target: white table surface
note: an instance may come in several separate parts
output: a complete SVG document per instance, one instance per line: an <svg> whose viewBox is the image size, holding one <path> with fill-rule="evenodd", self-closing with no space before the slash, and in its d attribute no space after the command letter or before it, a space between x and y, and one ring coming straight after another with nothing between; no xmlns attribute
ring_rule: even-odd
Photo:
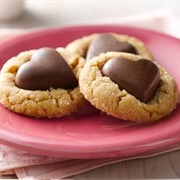
<svg viewBox="0 0 180 180"><path fill-rule="evenodd" d="M175 0L161 0L157 1L153 0L26 0L25 7L25 11L23 15L19 18L14 21L8 22L0 22L0 28L23 28L30 29L28 28L46 27L57 26L82 22L88 22L99 19L103 18L116 17L123 17L132 15L132 16L140 14L154 11L160 9L169 7L173 9L175 15L180 16L179 5L180 7L180 0L173 1Z"/></svg>
<svg viewBox="0 0 180 180"><path fill-rule="evenodd" d="M146 12L151 12L152 10L156 10L163 7L172 7L172 8L176 16L180 18L180 13L179 9L180 5L180 1L147 1L143 0L135 1L102 1L98 0L90 1L86 0L82 1L54 0L27 0L26 2L24 14L19 18L13 21L9 22L0 22L0 28L16 28L29 29L33 28L59 26L68 24L72 24L82 22L86 22L102 18L116 17L134 15L140 14ZM131 160L109 165L102 167L71 177L73 179L140 179L180 179L180 151L175 151L173 152L164 154L149 158L143 159Z"/></svg>

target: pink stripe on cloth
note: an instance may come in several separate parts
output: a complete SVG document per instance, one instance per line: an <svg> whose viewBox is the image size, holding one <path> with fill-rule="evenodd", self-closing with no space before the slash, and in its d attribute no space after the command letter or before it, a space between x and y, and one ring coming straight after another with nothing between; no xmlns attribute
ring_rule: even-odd
<svg viewBox="0 0 180 180"><path fill-rule="evenodd" d="M37 155L33 154L23 151L12 148L4 145L0 145L0 172L2 172L17 168L22 167L30 166L35 165L45 164L57 162L65 161L66 159L52 157L46 156Z"/></svg>

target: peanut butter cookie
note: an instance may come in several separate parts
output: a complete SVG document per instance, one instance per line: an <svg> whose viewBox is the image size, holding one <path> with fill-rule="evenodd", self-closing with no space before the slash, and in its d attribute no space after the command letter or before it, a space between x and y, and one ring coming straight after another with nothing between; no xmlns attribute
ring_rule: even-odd
<svg viewBox="0 0 180 180"><path fill-rule="evenodd" d="M155 121L163 117L168 115L175 109L178 102L178 89L176 84L172 77L166 72L166 70L155 62L145 59L141 56L127 53L119 52L109 52L95 57L86 63L83 69L80 74L79 84L80 86L80 90L86 99L93 105L97 108L108 114L123 120L128 120L141 123L150 122Z"/></svg>
<svg viewBox="0 0 180 180"><path fill-rule="evenodd" d="M108 52L112 51L117 52L124 52L141 55L145 58L147 58L153 60L153 57L149 50L143 42L137 38L122 34L108 33L102 33L98 34L94 34L77 39L67 45L66 48L68 51L79 54L81 56L82 56L88 60L94 57L94 56L98 56L99 54Z"/></svg>
<svg viewBox="0 0 180 180"><path fill-rule="evenodd" d="M70 53L66 50L62 48L55 49L49 48L42 48L42 49L23 52L7 61L4 65L1 71L0 76L0 101L4 106L13 111L25 115L40 118L45 118L60 117L68 115L79 110L86 102L82 94L80 93L78 83L79 74L84 65L84 59L78 55Z"/></svg>

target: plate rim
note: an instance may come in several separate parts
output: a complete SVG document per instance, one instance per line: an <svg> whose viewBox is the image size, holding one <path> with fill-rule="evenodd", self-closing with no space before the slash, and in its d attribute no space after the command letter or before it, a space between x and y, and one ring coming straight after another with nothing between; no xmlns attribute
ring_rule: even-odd
<svg viewBox="0 0 180 180"><path fill-rule="evenodd" d="M171 35L164 33L166 32L161 32L156 30L146 29L147 28L136 27L125 25L107 24L99 24L101 25L93 24L83 24L79 25L67 25L51 27L42 27L34 29L29 30L25 30L21 33L23 34L18 34L12 37L3 39L4 40L0 41L0 45L6 43L14 41L14 42L21 37L21 38L26 37L32 35L41 34L48 33L49 31L53 32L52 31L56 32L56 31L69 29L74 28L78 29L87 28L100 28L105 27L103 28L111 27L109 28L115 27L113 28L129 29L133 29L146 32L151 34L155 34L166 37L167 38L173 39L178 42L180 41L180 39Z"/></svg>

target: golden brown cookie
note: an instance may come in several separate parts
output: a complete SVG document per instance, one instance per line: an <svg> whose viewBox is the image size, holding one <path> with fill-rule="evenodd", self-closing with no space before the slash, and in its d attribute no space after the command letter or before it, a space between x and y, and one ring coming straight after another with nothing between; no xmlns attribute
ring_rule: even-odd
<svg viewBox="0 0 180 180"><path fill-rule="evenodd" d="M128 61L136 61L142 58L141 56L134 55L126 53L109 52L95 57L86 63L82 71L81 71L79 80L80 90L86 99L93 105L97 108L108 114L123 120L129 120L140 123L149 122L155 121L161 118L170 114L176 107L178 100L178 89L176 84L172 77L167 73L165 69L158 65L161 80L159 85L152 98L146 103L139 100L134 96L129 93L124 89L120 89L118 85L108 77L102 74L102 69L107 62L114 58L122 58ZM153 63L152 61L149 62Z"/></svg>
<svg viewBox="0 0 180 180"><path fill-rule="evenodd" d="M25 88L21 88L16 85L16 76L19 72L18 71L22 66L31 61L32 56L39 50L32 50L30 51L23 52L7 61L4 65L1 71L0 78L0 101L4 106L13 111L25 115L40 118L49 117L47 118L56 117L60 117L65 116L77 111L82 107L83 107L86 101L81 93L80 94L78 83L77 83L76 87L63 89L64 88L55 88L51 87L48 89L40 90L36 89L30 90ZM70 53L66 50L62 48L58 48L56 53L61 55L68 65L77 79L78 80L80 72L84 65L84 59L78 55ZM41 70L41 65L37 70L35 66L34 72ZM64 81L66 81L66 76L64 76ZM43 64L48 64L49 67L48 62Z"/></svg>
<svg viewBox="0 0 180 180"><path fill-rule="evenodd" d="M102 50L101 52L105 53L110 51L114 51L121 52L120 47L120 49L114 47L111 49L112 46L118 45L119 42L128 43L124 46L128 46L126 45L129 44L136 49L137 53L138 54L146 58L153 60L153 56L146 45L140 40L134 37L122 34L108 33L103 34L99 33L101 34L94 34L87 36L85 36L79 39L77 39L67 45L66 48L68 51L79 54L80 56L87 57L87 54L91 45L96 43L92 42L95 40L102 45L103 43L109 46ZM128 51L126 51L128 47L122 48L123 52L126 52L131 51L129 48ZM97 49L99 48L99 44L97 44L96 46L95 44L95 49ZM109 37L111 36L116 39L113 40L113 39ZM110 36L108 37L99 37L101 36ZM110 41L110 43L109 43L106 41Z"/></svg>

